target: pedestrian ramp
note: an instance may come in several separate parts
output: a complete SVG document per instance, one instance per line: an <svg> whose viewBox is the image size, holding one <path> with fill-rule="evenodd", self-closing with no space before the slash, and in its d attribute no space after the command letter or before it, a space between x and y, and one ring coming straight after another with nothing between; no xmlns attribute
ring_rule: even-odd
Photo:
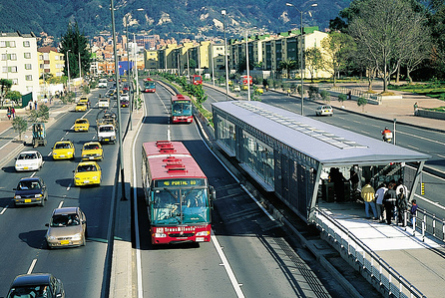
<svg viewBox="0 0 445 298"><path fill-rule="evenodd" d="M394 222L390 225L365 218L364 204L352 202L345 203L322 203L318 205L318 211L315 221L327 241L337 249L345 259L385 295L392 295L398 297L444 297L443 288L438 285L445 285L445 243L432 237L422 236L419 230L415 231L410 227L397 226Z"/></svg>

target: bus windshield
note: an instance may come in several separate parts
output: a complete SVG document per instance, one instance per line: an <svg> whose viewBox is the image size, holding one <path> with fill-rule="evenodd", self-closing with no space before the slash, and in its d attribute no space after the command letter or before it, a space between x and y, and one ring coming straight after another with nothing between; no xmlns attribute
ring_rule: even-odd
<svg viewBox="0 0 445 298"><path fill-rule="evenodd" d="M189 101L175 101L177 102L173 102L172 108L172 112L173 116L182 116L180 115L190 116L192 115L191 104L191 102Z"/></svg>
<svg viewBox="0 0 445 298"><path fill-rule="evenodd" d="M152 191L152 204L151 208L153 224L163 224L172 225L183 224L204 223L209 222L209 210L207 189L203 188L177 189L164 188Z"/></svg>

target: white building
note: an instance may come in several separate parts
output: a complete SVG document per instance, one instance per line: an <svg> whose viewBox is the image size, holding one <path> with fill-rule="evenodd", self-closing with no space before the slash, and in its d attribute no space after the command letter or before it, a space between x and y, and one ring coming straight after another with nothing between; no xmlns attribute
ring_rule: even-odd
<svg viewBox="0 0 445 298"><path fill-rule="evenodd" d="M13 33L6 33L0 32L0 52L1 58L0 65L1 69L0 74L0 78L12 80L12 91L18 91L23 95L32 92L33 100L36 101L39 91L39 69L37 47L37 41L36 36L32 32L29 34L23 34L18 31Z"/></svg>

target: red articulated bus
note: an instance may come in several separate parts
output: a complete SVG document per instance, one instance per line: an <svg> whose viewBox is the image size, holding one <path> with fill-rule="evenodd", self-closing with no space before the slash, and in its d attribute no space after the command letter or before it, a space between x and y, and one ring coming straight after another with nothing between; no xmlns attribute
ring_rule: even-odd
<svg viewBox="0 0 445 298"><path fill-rule="evenodd" d="M192 104L191 99L187 96L180 94L178 94L171 97L171 115L172 123L192 123L193 121Z"/></svg>
<svg viewBox="0 0 445 298"><path fill-rule="evenodd" d="M209 242L211 238L211 215L212 201L216 195L213 187L208 185L208 179L182 142L158 141L143 143L142 154L143 161L142 168L142 183L146 201L148 205L151 236L152 244L169 244L189 242Z"/></svg>
<svg viewBox="0 0 445 298"><path fill-rule="evenodd" d="M198 75L193 75L192 77L192 81L194 85L202 85L202 76Z"/></svg>
<svg viewBox="0 0 445 298"><path fill-rule="evenodd" d="M245 76L241 76L242 80L242 84L245 85L249 85L247 84L251 85L253 84L252 77L253 76L249 76L243 75Z"/></svg>

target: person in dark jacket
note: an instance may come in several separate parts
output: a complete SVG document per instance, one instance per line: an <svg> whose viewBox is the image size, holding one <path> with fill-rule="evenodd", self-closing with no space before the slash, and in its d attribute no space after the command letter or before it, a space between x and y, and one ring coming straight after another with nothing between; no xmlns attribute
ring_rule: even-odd
<svg viewBox="0 0 445 298"><path fill-rule="evenodd" d="M406 225L405 219L406 213L407 208L408 210L408 204L406 195L404 192L404 188L399 188L399 193L397 193L397 199L398 219L398 223L402 223L402 227Z"/></svg>
<svg viewBox="0 0 445 298"><path fill-rule="evenodd" d="M397 202L397 195L395 189L395 183L391 182L389 185L384 197L383 204L385 208L386 214L386 220L387 224L391 225L391 219L393 216L393 212L396 206Z"/></svg>

